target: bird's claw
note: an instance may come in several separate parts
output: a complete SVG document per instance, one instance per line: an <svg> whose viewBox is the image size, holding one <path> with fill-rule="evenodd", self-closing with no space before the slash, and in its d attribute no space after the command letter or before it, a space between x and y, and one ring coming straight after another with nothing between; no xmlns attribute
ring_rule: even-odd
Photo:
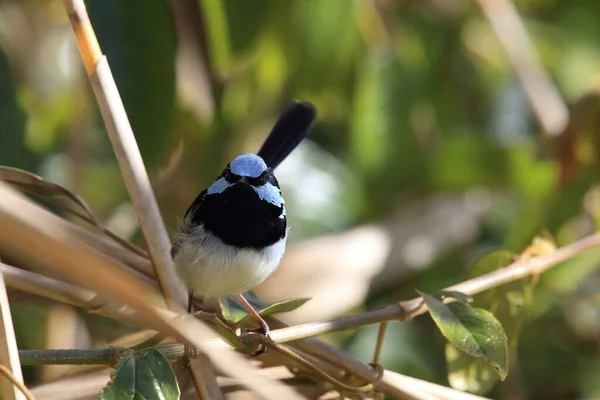
<svg viewBox="0 0 600 400"><path fill-rule="evenodd" d="M270 330L269 326L265 323L261 323L259 328L258 329L248 330L248 332L259 334L265 337L266 339L271 340L270 334ZM261 343L258 348L257 351L252 354L252 356L259 356L268 352L268 346L265 345Z"/></svg>
<svg viewBox="0 0 600 400"><path fill-rule="evenodd" d="M187 344L184 344L184 352L182 360L185 366L187 367L192 359L195 359L197 356L197 349L193 346L189 344L185 343Z"/></svg>

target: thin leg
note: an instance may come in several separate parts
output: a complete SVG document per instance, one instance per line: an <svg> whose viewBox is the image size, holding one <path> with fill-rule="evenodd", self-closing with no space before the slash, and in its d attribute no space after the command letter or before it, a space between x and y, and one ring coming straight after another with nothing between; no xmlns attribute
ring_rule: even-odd
<svg viewBox="0 0 600 400"><path fill-rule="evenodd" d="M237 297L248 310L255 319L259 322L260 326L261 326L260 331L264 336L269 337L270 329L268 325L264 320L252 306L243 296L242 294L238 294Z"/></svg>
<svg viewBox="0 0 600 400"><path fill-rule="evenodd" d="M188 303L187 312L191 314L192 312L193 307L194 293L193 291L189 291L188 294Z"/></svg>
<svg viewBox="0 0 600 400"><path fill-rule="evenodd" d="M184 343L184 358L183 358L185 366L188 366L191 359L196 357L192 347L189 343ZM193 291L189 291L188 294L188 300L187 313L192 314L193 307L194 293Z"/></svg>

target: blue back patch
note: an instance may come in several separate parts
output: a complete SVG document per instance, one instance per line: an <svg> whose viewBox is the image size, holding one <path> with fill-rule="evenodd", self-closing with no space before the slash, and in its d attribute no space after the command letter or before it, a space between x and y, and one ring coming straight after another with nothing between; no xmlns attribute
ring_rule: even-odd
<svg viewBox="0 0 600 400"><path fill-rule="evenodd" d="M236 157L230 164L230 169L233 174L243 177L257 178L267 169L267 165L261 157L254 154L246 154Z"/></svg>

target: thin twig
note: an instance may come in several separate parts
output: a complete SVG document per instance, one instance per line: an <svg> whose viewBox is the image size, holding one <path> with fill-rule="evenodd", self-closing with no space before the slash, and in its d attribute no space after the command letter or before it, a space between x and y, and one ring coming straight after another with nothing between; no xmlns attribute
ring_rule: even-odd
<svg viewBox="0 0 600 400"><path fill-rule="evenodd" d="M544 132L551 136L559 136L567 125L569 117L568 108L561 98L557 89L541 65L539 61L526 29L513 4L510 0L476 0L489 21L492 28L503 46L532 106L535 115Z"/></svg>
<svg viewBox="0 0 600 400"><path fill-rule="evenodd" d="M388 321L383 321L380 325L378 335L375 351L373 359L373 364L380 364L380 357L383 346L384 339L386 331L388 325ZM385 394L379 393L375 396L375 400L383 400Z"/></svg>
<svg viewBox="0 0 600 400"><path fill-rule="evenodd" d="M373 380L366 384L361 386L355 386L346 384L340 381L290 349L259 334L250 334L258 339L261 344L282 354L306 368L343 391L354 393L364 393L372 391L375 385L377 385L382 379L384 370L380 365L376 364L372 365L374 368L376 376Z"/></svg>
<svg viewBox="0 0 600 400"><path fill-rule="evenodd" d="M20 390L23 395L28 400L35 400L34 396L31 393L23 383L18 379L14 375L10 370L10 369L0 363L0 373L8 379Z"/></svg>
<svg viewBox="0 0 600 400"><path fill-rule="evenodd" d="M23 378L16 339L12 319L10 307L3 275L0 272L0 363L10 371L13 383L20 387L16 382L23 384ZM20 400L23 396L19 392L15 390L15 386L9 382L3 380L1 385L4 398Z"/></svg>
<svg viewBox="0 0 600 400"><path fill-rule="evenodd" d="M388 325L388 321L383 321L380 325L378 335L375 352L373 360L374 365L375 364L379 364L380 360L380 356L383 345L386 330Z"/></svg>
<svg viewBox="0 0 600 400"><path fill-rule="evenodd" d="M400 374L392 371L386 370L383 379L386 383L395 385L399 387L413 387L434 397L441 400L487 400L486 398L468 393L458 390L419 379Z"/></svg>

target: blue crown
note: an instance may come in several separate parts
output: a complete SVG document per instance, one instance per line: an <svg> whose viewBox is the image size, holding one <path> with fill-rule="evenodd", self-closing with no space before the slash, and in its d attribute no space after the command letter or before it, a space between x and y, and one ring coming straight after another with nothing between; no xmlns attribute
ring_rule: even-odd
<svg viewBox="0 0 600 400"><path fill-rule="evenodd" d="M230 163L230 171L234 174L243 177L258 178L267 168L267 166L263 159L259 156L254 154L245 154L237 157Z"/></svg>

